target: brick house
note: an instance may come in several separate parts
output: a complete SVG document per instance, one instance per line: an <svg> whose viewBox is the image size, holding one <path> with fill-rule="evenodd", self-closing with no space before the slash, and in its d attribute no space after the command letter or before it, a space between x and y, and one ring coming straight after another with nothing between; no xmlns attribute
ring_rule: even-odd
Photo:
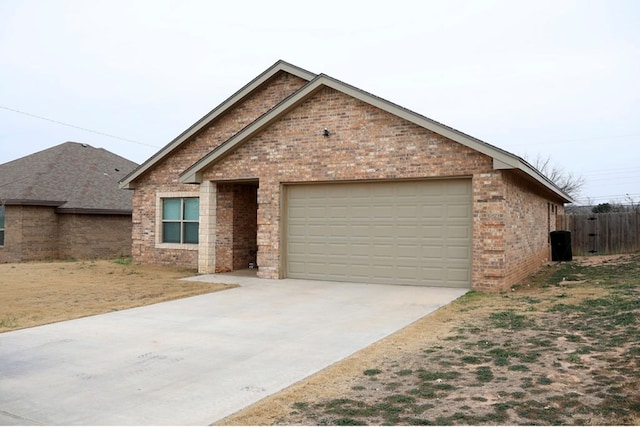
<svg viewBox="0 0 640 427"><path fill-rule="evenodd" d="M0 165L0 262L16 262L51 259L76 259L113 258L131 255L132 209L132 193L118 188L119 180L136 168L137 164L105 150L74 142L68 142Z"/></svg>
<svg viewBox="0 0 640 427"><path fill-rule="evenodd" d="M121 181L121 188L133 189L133 262L177 265L196 268L202 273L234 271L256 263L259 277L276 279L285 277L378 283L462 287L485 290L506 288L533 271L550 258L549 232L556 229L556 218L571 198L522 159L496 147L330 77L312 73L280 60L181 134Z"/></svg>

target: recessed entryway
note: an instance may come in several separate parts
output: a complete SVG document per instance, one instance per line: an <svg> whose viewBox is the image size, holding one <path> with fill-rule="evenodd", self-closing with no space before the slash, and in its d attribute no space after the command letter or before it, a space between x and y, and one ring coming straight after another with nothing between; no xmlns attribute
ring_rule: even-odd
<svg viewBox="0 0 640 427"><path fill-rule="evenodd" d="M248 269L250 266L257 267L257 198L258 182L218 183L217 188L216 214L217 218L216 255L216 272L225 272Z"/></svg>

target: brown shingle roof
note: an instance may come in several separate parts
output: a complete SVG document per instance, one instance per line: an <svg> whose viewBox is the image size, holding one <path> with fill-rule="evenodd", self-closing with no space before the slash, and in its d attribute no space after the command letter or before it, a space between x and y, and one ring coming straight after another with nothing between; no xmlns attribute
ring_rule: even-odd
<svg viewBox="0 0 640 427"><path fill-rule="evenodd" d="M0 201L9 204L57 206L59 211L98 212L132 212L132 192L119 189L118 182L138 166L133 162L101 148L95 148L87 144L72 142L66 142L57 146L0 165Z"/></svg>

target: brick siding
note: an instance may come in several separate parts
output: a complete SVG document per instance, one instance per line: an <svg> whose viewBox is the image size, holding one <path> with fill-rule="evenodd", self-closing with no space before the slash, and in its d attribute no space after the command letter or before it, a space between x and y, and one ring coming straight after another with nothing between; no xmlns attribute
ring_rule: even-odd
<svg viewBox="0 0 640 427"><path fill-rule="evenodd" d="M94 215L72 214L59 214L59 259L105 259L131 256L131 238L132 228L131 215Z"/></svg>
<svg viewBox="0 0 640 427"><path fill-rule="evenodd" d="M53 207L25 206L5 206L5 244L0 249L0 262L18 262L39 260L115 258L121 256L131 256L131 217L127 215L103 215L57 214Z"/></svg>

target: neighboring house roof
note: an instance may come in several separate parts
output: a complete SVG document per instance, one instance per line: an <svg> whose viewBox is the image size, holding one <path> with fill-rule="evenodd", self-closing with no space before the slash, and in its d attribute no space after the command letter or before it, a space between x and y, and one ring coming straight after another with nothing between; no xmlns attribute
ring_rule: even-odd
<svg viewBox="0 0 640 427"><path fill-rule="evenodd" d="M24 205L55 206L59 212L76 213L110 213L119 214L132 212L132 193L118 189L118 182L138 166L133 162L101 148L95 148L87 144L72 142L65 143L0 165L0 202L9 205Z"/></svg>
<svg viewBox="0 0 640 427"><path fill-rule="evenodd" d="M202 173L205 169L218 161L275 121L323 88L328 87L353 97L432 131L493 158L494 169L510 169L527 179L539 184L565 202L572 202L571 197L565 193L554 183L523 159L506 151L414 112L323 74L315 75L293 66L283 61L278 61L269 69L192 126L148 161L140 168L125 178L121 183L122 188L134 188L133 181L157 162L168 155L190 137L206 126L216 117L234 105L280 70L292 72L309 82L266 113L247 126L181 173L180 178L181 183L199 183L202 179Z"/></svg>

